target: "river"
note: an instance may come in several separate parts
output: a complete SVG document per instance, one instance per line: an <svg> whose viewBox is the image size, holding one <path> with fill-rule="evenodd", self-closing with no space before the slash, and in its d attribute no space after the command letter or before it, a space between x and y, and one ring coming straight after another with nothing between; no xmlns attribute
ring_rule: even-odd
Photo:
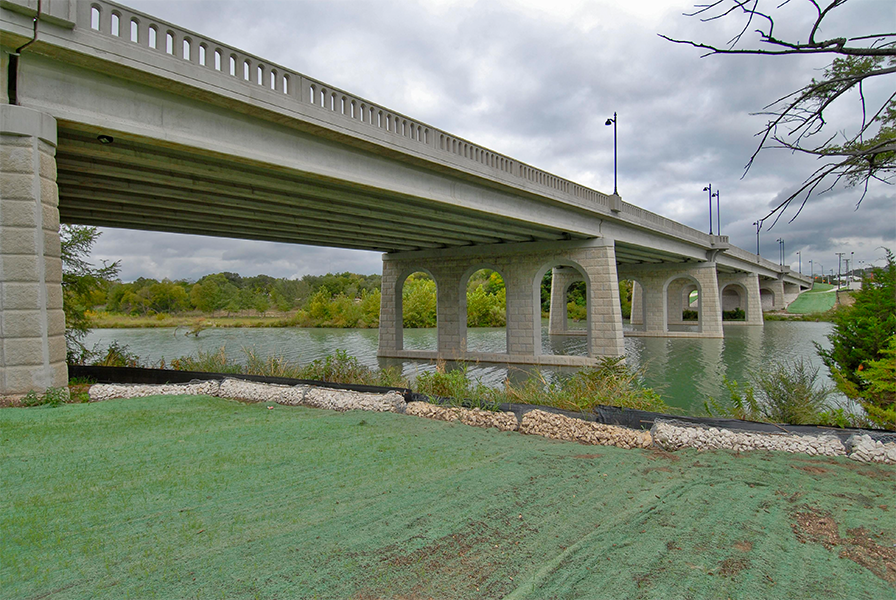
<svg viewBox="0 0 896 600"><path fill-rule="evenodd" d="M812 342L818 342L827 349L831 323L770 321L762 327L725 325L725 339L626 337L625 348L628 365L645 367L645 383L660 392L666 402L689 413L699 412L710 395L723 402L728 398L723 377L743 383L762 367L778 362L803 358L819 369L819 381L832 384ZM126 346L147 365L187 355L216 351L223 347L228 357L240 362L244 359L243 349L251 348L261 357L279 355L293 362L304 364L342 349L367 366L400 365L406 377L435 367L431 364L376 358L378 330L293 328L214 328L203 330L198 337L186 336L184 329L150 328L146 329L95 329L88 334L86 345L104 348L113 340ZM525 378L533 369L520 366L469 365L469 374L489 385L499 385L507 378ZM504 352L505 329L473 328L468 331L468 346L471 350ZM544 353L584 354L585 338L570 336L550 338L544 329ZM411 329L404 332L405 348L410 349L435 349L436 329ZM544 377L553 377L556 369L538 368Z"/></svg>

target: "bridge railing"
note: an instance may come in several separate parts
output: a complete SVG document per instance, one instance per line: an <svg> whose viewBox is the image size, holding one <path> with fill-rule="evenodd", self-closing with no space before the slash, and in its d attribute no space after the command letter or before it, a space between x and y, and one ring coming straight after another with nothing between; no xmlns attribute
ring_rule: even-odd
<svg viewBox="0 0 896 600"><path fill-rule="evenodd" d="M211 72L254 88L256 93L274 94L334 116L348 129L363 135L375 130L377 139L386 139L404 148L432 156L441 153L451 156L450 164L458 168L579 206L653 230L684 238L709 247L715 239L702 232L631 204L612 200L610 196L536 168L443 131L355 95L249 53L119 4L102 0L89 0L76 2L76 29L128 43L159 56L180 62L179 72L187 63L207 74ZM16 4L28 4L23 0L7 0Z"/></svg>

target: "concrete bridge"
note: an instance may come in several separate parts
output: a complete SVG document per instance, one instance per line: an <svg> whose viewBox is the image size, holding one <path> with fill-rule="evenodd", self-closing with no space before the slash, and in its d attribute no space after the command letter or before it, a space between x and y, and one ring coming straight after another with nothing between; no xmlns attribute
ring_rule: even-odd
<svg viewBox="0 0 896 600"><path fill-rule="evenodd" d="M617 280L635 280L633 335L722 337L722 309L742 308L746 325L762 326L762 308L781 308L811 283L809 279L729 244L726 236L712 236L561 178L284 67L142 13L102 0L1 0L0 5L0 134L2 138L2 200L0 204L0 394L12 394L66 384L59 222L376 250L384 253L379 355L388 357L582 365L602 356L623 354L623 326ZM507 353L485 354L466 351L466 282L481 267L500 272L507 290ZM542 355L540 282L549 270L553 273L551 334L566 335L565 292L576 280L586 285L587 313L587 357ZM402 285L409 273L429 272L437 283L438 349L431 352L405 350L402 341ZM685 327L680 320L684 309L696 310L697 321Z"/></svg>

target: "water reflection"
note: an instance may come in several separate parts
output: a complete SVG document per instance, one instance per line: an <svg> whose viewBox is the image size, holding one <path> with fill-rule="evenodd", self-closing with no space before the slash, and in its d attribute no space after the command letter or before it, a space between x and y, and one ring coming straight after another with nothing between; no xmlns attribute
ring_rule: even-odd
<svg viewBox="0 0 896 600"><path fill-rule="evenodd" d="M828 348L829 323L807 323L769 322L763 327L725 325L725 339L625 337L625 350L628 364L646 367L646 384L657 389L668 403L688 411L699 410L710 395L725 402L728 396L723 378L744 383L762 366L802 357L815 366L828 384L827 373L811 342L816 341ZM158 364L160 360L223 349L229 358L241 362L245 360L244 349L251 349L260 357L280 355L290 361L304 364L343 349L370 367L397 365L408 378L437 367L432 363L377 358L378 330L271 328L252 328L246 329L212 328L203 331L199 337L184 336L183 330L161 329L120 329L94 330L87 337L86 344L106 347L112 340L125 345L146 364ZM549 382L564 371L556 368L472 363L467 365L468 373L488 385L501 385L507 379L519 383L534 372ZM541 334L544 353L586 355L587 341L583 335L549 336L546 323ZM475 328L468 330L468 348L484 352L503 352L507 334L504 329ZM424 349L433 347L436 335L435 329L414 329L403 332L406 349Z"/></svg>

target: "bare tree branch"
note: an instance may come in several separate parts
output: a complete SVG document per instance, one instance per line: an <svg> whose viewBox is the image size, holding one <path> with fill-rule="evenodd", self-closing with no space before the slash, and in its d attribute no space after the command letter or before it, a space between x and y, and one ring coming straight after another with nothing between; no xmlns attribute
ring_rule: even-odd
<svg viewBox="0 0 896 600"><path fill-rule="evenodd" d="M793 219L798 216L810 198L830 191L839 184L860 185L862 190L856 209L867 194L871 180L892 185L896 179L896 92L885 94L886 99L870 111L865 84L896 73L896 33L854 36L843 35L817 40L819 32L833 30L827 19L850 0L803 0L812 14L804 41L778 38L775 33L775 11L792 2L785 0L774 7L764 8L761 0L715 0L704 4L697 4L694 11L684 15L699 18L702 23L743 18L743 24L725 46L659 35L670 42L691 46L704 51L703 57L719 54L767 56L794 55L831 55L832 59L823 76L772 102L755 114L770 117L765 126L757 135L760 142L745 166L745 177L761 151L768 149L783 149L816 157L823 162L795 191L771 210L763 220L774 217L772 227L795 201L800 202ZM850 127L839 126L833 134L825 114L835 105L848 101L854 90L858 101L855 123ZM748 30L756 26L757 42L755 47L743 47Z"/></svg>

